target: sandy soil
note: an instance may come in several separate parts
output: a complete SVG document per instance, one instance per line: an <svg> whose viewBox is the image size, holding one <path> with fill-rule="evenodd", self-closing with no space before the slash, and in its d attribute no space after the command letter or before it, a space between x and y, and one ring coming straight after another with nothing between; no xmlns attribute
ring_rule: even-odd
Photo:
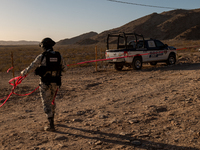
<svg viewBox="0 0 200 150"><path fill-rule="evenodd" d="M149 65L145 65L141 71L136 71L126 68L122 71L116 71L112 68L102 69L95 73L94 67L80 68L71 68L63 75L63 84L58 93L56 101L57 106L55 118L56 132L50 132L42 130L47 122L45 114L43 110L38 90L29 96L22 97L13 95L5 105L0 108L0 150L28 149L33 150L54 150L67 149L71 150L108 149L121 149L125 150L132 149L148 150L161 149L177 150L182 149L189 149L196 150L200 149L200 121L200 93L199 89L200 81L200 54L195 54L191 59L191 55L182 55L175 66L166 66L163 64L153 67ZM39 82L38 77L30 74L16 90L16 93L28 93L37 87ZM12 78L12 74L0 73L0 91L1 89L0 98L2 98L9 94L11 87L8 83L8 79Z"/></svg>

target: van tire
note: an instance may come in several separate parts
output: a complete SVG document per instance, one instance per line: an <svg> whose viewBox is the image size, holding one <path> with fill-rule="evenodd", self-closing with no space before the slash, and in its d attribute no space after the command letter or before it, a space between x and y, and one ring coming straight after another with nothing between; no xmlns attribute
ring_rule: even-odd
<svg viewBox="0 0 200 150"><path fill-rule="evenodd" d="M133 67L134 70L140 70L142 67L142 58L141 57L138 57L134 58L134 59L132 63Z"/></svg>
<svg viewBox="0 0 200 150"><path fill-rule="evenodd" d="M176 62L176 55L174 54L170 54L168 58L166 63L168 64L166 65L174 65Z"/></svg>

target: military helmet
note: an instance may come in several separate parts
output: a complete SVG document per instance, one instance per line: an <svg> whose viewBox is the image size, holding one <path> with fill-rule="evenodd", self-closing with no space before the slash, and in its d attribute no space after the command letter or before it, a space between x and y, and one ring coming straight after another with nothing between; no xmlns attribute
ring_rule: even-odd
<svg viewBox="0 0 200 150"><path fill-rule="evenodd" d="M52 47L56 44L52 39L47 37L48 38L44 38L40 43L39 46L43 48L44 47Z"/></svg>

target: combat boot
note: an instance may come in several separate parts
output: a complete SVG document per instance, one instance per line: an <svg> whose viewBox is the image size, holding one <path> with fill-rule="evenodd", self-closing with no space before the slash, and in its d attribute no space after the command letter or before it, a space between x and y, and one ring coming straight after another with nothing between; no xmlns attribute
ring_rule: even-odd
<svg viewBox="0 0 200 150"><path fill-rule="evenodd" d="M48 117L50 127L50 131L55 131L54 122L54 117L50 117L49 119Z"/></svg>
<svg viewBox="0 0 200 150"><path fill-rule="evenodd" d="M48 118L49 124L48 126L43 129L46 131L55 131L54 122L54 117L50 117Z"/></svg>

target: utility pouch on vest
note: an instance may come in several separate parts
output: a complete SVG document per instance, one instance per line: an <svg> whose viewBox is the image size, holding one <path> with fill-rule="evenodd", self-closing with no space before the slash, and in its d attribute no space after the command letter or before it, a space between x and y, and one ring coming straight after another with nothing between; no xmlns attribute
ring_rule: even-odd
<svg viewBox="0 0 200 150"><path fill-rule="evenodd" d="M40 75L38 76L43 77L45 75L46 71L46 66L39 66L41 67L37 67L35 70L35 75Z"/></svg>
<svg viewBox="0 0 200 150"><path fill-rule="evenodd" d="M51 83L55 83L58 85L56 86L61 86L61 76L53 76L49 73L46 74L46 75L41 78L41 81L47 85L49 85Z"/></svg>
<svg viewBox="0 0 200 150"><path fill-rule="evenodd" d="M50 73L47 73L46 75L41 78L41 81L47 85L49 85L51 83L55 83L58 85L56 86L61 86L61 77L59 76L52 77Z"/></svg>

